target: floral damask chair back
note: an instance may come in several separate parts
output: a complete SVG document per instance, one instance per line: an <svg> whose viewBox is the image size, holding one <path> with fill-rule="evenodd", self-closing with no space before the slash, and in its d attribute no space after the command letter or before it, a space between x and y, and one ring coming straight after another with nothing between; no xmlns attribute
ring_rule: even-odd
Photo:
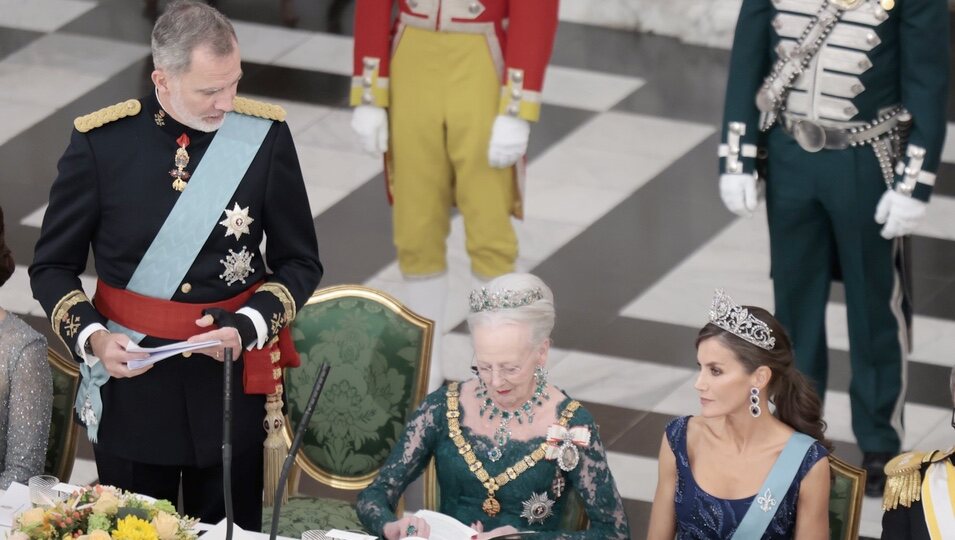
<svg viewBox="0 0 955 540"><path fill-rule="evenodd" d="M48 348L48 361L52 371L53 391L52 414L44 471L47 474L55 476L65 482L69 480L73 468L77 444L78 429L73 410L73 406L79 383L80 375L78 364L71 359L66 358L51 348Z"/></svg>
<svg viewBox="0 0 955 540"><path fill-rule="evenodd" d="M860 517L866 478L866 470L848 464L831 453L829 456L832 479L830 491L829 516L830 528L830 540L857 540L859 536Z"/></svg>
<svg viewBox="0 0 955 540"><path fill-rule="evenodd" d="M302 415L321 364L327 361L331 370L296 459L296 465L317 482L333 488L356 491L369 485L401 435L408 419L426 395L433 323L413 313L392 297L380 291L356 284L319 289L297 314L291 329L296 348L301 356L301 367L285 371L287 399L286 435L288 442ZM304 530L335 528L349 530L362 530L352 504L342 500L293 496L282 508L279 525L279 535L299 538ZM271 522L271 509L264 513L265 531Z"/></svg>

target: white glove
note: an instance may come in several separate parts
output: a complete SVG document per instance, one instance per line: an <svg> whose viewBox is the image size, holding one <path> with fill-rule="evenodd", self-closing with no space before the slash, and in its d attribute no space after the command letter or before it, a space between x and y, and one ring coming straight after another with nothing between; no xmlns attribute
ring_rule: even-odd
<svg viewBox="0 0 955 540"><path fill-rule="evenodd" d="M753 174L739 173L728 173L720 175L720 196L727 209L741 217L750 217L757 207L759 203L763 198L763 185Z"/></svg>
<svg viewBox="0 0 955 540"><path fill-rule="evenodd" d="M927 203L899 193L890 189L883 194L876 208L875 221L880 224L885 224L880 233L883 238L890 239L911 234L917 227L926 214L927 208Z"/></svg>
<svg viewBox="0 0 955 540"><path fill-rule="evenodd" d="M358 134L363 149L369 153L379 155L387 151L388 147L388 117L385 108L373 105L359 105L354 110L351 125L352 129Z"/></svg>
<svg viewBox="0 0 955 540"><path fill-rule="evenodd" d="M523 119L502 115L498 115L495 120L492 129L488 153L489 164L496 168L504 168L514 165L527 151L530 129L529 122Z"/></svg>

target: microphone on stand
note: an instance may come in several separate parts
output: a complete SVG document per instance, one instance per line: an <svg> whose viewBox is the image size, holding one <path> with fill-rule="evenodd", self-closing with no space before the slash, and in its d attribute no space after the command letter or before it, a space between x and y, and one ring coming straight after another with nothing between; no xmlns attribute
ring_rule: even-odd
<svg viewBox="0 0 955 540"><path fill-rule="evenodd" d="M279 516L282 500L282 493L287 482L289 473L297 451L301 445L307 427L313 414L317 401L325 384L330 368L327 363L322 363L319 372L301 419L296 429L295 435L281 472L275 494L272 512L271 526L269 538L275 540L277 536ZM232 539L227 536L227 540Z"/></svg>
<svg viewBox="0 0 955 540"><path fill-rule="evenodd" d="M223 404L223 435L222 454L224 503L226 515L226 540L232 540L233 535L234 523L231 478L232 452L231 430L232 408L232 396L233 348L225 348L223 353L224 371Z"/></svg>

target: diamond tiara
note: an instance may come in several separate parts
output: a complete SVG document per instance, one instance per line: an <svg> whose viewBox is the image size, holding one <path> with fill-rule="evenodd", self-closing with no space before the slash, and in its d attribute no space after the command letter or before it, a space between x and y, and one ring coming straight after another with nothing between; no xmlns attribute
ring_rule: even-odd
<svg viewBox="0 0 955 540"><path fill-rule="evenodd" d="M543 295L542 290L538 287L514 291L509 289L491 292L484 288L472 290L469 297L470 309L472 313L518 308L543 299Z"/></svg>
<svg viewBox="0 0 955 540"><path fill-rule="evenodd" d="M766 350L773 350L776 338L772 336L772 331L767 324L750 313L748 309L734 303L732 299L721 289L716 289L709 313L710 322L750 343Z"/></svg>

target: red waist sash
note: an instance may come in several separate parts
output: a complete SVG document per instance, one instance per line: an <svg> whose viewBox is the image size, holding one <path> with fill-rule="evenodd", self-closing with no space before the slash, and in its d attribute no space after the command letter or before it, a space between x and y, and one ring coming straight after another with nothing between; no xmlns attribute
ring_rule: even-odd
<svg viewBox="0 0 955 540"><path fill-rule="evenodd" d="M181 341L208 330L196 326L195 321L202 317L202 310L210 308L219 308L233 312L239 309L254 293L260 284L256 284L234 297L216 303L187 303L148 297L127 290L115 288L98 279L94 303L97 310L108 319L132 330L157 338ZM243 379L245 394L270 394L276 392L281 382L281 367L299 367L300 358L294 346L289 329L286 325L278 334L278 338L264 348L241 352L245 360ZM281 354L278 363L273 365L271 358L273 352Z"/></svg>

